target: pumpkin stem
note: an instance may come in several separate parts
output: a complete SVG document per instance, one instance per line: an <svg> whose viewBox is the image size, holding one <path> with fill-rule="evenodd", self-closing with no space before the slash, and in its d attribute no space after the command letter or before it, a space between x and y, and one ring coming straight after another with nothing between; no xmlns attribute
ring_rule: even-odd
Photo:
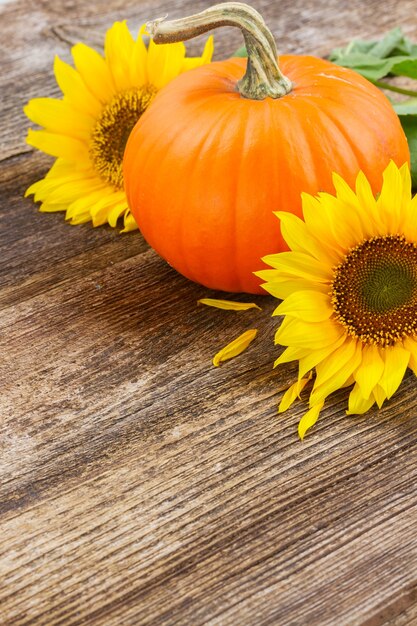
<svg viewBox="0 0 417 626"><path fill-rule="evenodd" d="M188 17L170 21L166 21L162 18L147 23L147 29L156 44L179 42L190 39L220 26L237 26L242 30L248 55L248 59L246 73L237 85L240 94L245 98L261 100L267 97L278 98L283 96L290 92L292 88L291 81L281 73L277 60L277 48L273 37L260 14L253 8L246 4L238 2L226 2L209 8L197 14Z"/></svg>

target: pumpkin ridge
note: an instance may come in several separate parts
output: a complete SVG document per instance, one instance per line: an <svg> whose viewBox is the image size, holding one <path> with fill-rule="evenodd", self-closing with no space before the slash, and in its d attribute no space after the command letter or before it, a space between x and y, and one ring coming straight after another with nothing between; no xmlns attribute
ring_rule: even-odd
<svg viewBox="0 0 417 626"><path fill-rule="evenodd" d="M357 162L357 169L366 171L368 177L370 176L369 167L372 169L372 163L368 163L367 154L368 154L367 150L362 151L357 143L351 141L350 131L348 125L341 124L339 119L334 115L334 105L325 108L324 112L327 121L332 123L334 127L338 129L345 139L349 147ZM367 118L361 119L361 110L358 114L358 118L365 129L368 129L370 124L370 119L368 113L368 109L363 108L363 111ZM388 163L389 159L387 159L386 166ZM402 163L397 164L402 166Z"/></svg>
<svg viewBox="0 0 417 626"><path fill-rule="evenodd" d="M186 270L184 273L192 280L196 280L194 270L190 269L189 262L189 254L184 224L187 213L186 209L180 212L180 218L178 221L178 235L177 239L180 245L181 254ZM196 170L200 163L200 158L206 147L209 139L212 133L212 128L218 128L220 122L224 117L224 111L220 111L220 114L216 122L213 122L213 127L208 128L203 141L198 145L196 153L194 153L192 161L192 167L189 172L189 180L193 182ZM184 201L183 203L184 207L188 207L188 203L186 201L187 196L190 192L190 187L184 185ZM200 208L201 211L205 211L202 199L202 205Z"/></svg>
<svg viewBox="0 0 417 626"><path fill-rule="evenodd" d="M222 130L230 127L230 117L235 118L236 114L236 108L240 106L240 100L232 100L230 103L228 108L222 112L222 116L217 121L216 128L218 133L223 133ZM232 249L229 254L229 259L225 259L225 264L229 262L229 270L231 267L235 278L237 278L240 289L241 281L239 273L237 259L237 245L236 237L232 237L233 244ZM237 221L237 211L232 213L232 222L231 227L236 233ZM237 182L235 182L235 189L230 191L236 208L237 204L237 197L236 188L238 188ZM220 177L225 176L225 172L219 171ZM243 158L239 162L241 167L243 163ZM223 282L223 276L219 279ZM237 148L234 144L233 149ZM219 277L215 277L217 281ZM228 227L230 231L230 225Z"/></svg>
<svg viewBox="0 0 417 626"><path fill-rule="evenodd" d="M247 124L248 119L250 116L248 109L245 108L245 117L241 119L241 125L245 128L240 155L239 163L232 196L234 200L233 221L233 229L235 233L238 229L239 208L238 205L238 191L240 187L240 182L244 176L243 172L244 166L245 145L248 139ZM232 255L234 263L234 269L237 280L239 290L243 289L240 269L242 266L240 259L241 252L239 248L239 242L236 236L233 239L233 250ZM244 256L246 253L246 247L243 251Z"/></svg>
<svg viewBox="0 0 417 626"><path fill-rule="evenodd" d="M309 129L310 124L307 125L304 118L304 106L303 109L303 116L300 116L298 102L285 104L282 100L282 105L287 104L288 116L288 122L287 126L290 139L287 143L291 152L287 156L287 160L292 164L291 169L299 170L303 171L306 180L303 191L315 190L321 177L317 167L320 165L315 157L316 147L311 143ZM302 219L301 194L297 199L296 207L290 210ZM286 192L284 188L280 198L282 206L278 207L278 210L286 210ZM300 156L300 148L301 138L303 142L306 151ZM280 122L275 114L275 122L280 130ZM286 249L286 245L283 240L283 244ZM292 174L290 169L289 174Z"/></svg>
<svg viewBox="0 0 417 626"><path fill-rule="evenodd" d="M326 133L329 137L329 142L330 144L334 136L334 132L327 133L329 124L331 125L333 131L337 131L338 135L342 140L345 146L343 151L339 151L344 155L343 162L340 162L340 169L341 171L345 169L345 164L347 161L345 149L347 148L353 157L357 167L357 171L359 172L363 158L362 153L359 153L356 145L352 145L350 138L347 134L348 129L346 125L341 124L331 115L330 115L328 110L323 107L323 102L320 103L312 99L309 102L311 106L317 110L319 119L326 122L321 126L326 129ZM338 173L336 165L332 169Z"/></svg>
<svg viewBox="0 0 417 626"><path fill-rule="evenodd" d="M137 153L130 156L129 152L129 164L127 164L126 156L128 153L128 149L129 145L135 142L137 134L139 134L139 124L137 123L133 129L126 145L123 163L124 170L128 166L140 172L140 176L138 176L131 182L129 186L125 186L129 204L130 202L130 197L136 197L138 190L142 183L141 177L142 177L149 161L152 159L152 151L145 150L146 144L142 143L143 151L146 155L145 163L142 160L140 168L137 167L138 162L141 158L141 154ZM152 132L152 142L157 141L164 136L165 128L159 126L159 132L156 138ZM143 116L140 119L141 123L140 128L148 123L148 117L145 112ZM153 109L158 106L157 100L158 96L157 96L152 105ZM177 135L180 132L179 129Z"/></svg>

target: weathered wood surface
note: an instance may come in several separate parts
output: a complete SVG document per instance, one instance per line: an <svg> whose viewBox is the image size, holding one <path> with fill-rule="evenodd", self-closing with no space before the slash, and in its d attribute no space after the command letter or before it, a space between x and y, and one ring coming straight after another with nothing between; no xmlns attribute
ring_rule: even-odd
<svg viewBox="0 0 417 626"><path fill-rule="evenodd" d="M44 174L51 160L24 145L26 122L20 109L31 96L59 95L51 71L54 53L69 60L69 44L82 40L99 47L106 28L116 19L127 18L133 30L145 19L167 13L175 17L208 6L201 1L66 0L0 1L1 194L0 199L1 308L0 617L1 625L218 625L399 626L417 624L417 386L411 374L384 410L361 417L345 417L346 392L335 393L315 430L301 444L296 437L296 425L303 406L297 405L283 417L276 414L276 404L295 372L293 365L272 372L273 299L259 298L265 311L236 314L197 307L197 298L212 294L178 276L134 233L122 237L109 228L69 227L60 215L42 215L22 196L26 187ZM355 36L378 36L397 23L417 39L417 0L357 1L328 0L268 2L254 2L268 19L282 50L321 54ZM259 340L241 357L215 370L210 364L213 353L235 335L252 326L261 328ZM217 57L231 53L240 43L239 34L227 29L216 34Z"/></svg>

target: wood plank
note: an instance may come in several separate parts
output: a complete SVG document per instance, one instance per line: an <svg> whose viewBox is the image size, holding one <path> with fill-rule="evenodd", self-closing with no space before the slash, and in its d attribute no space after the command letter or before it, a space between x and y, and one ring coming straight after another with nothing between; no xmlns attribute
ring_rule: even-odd
<svg viewBox="0 0 417 626"><path fill-rule="evenodd" d="M26 147L23 106L30 97L59 94L51 70L54 53L69 61L69 46L80 39L100 48L104 32L114 20L127 18L133 30L148 18L168 13L173 17L206 8L207 2L165 0L89 2L41 0L30 7L22 0L0 1L1 97L0 212L0 385L0 623L9 626L66 625L123 626L128 625L307 626L400 626L417 624L417 462L417 389L414 376L408 373L401 390L383 409L363 416L346 417L346 391L334 393L315 430L302 444L296 439L296 426L305 406L299 402L285 415L277 415L277 403L296 373L294 365L271 369L278 352L271 343L278 319L270 317L276 303L271 297L254 298L264 311L223 312L196 305L201 296L220 296L182 278L150 250L138 232L122 236L110 228L70 227L60 215L42 215L23 194L28 185L44 175L52 160ZM417 24L410 20L417 7L415 0L357 3L352 6L339 0L265 2L253 2L268 20L282 50L322 54L354 37L375 37L397 24L417 40ZM213 369L210 359L220 346L252 326L261 329L257 341L240 358ZM216 34L216 58L232 53L241 44L239 34L226 29ZM201 40L189 45L194 54L201 48Z"/></svg>

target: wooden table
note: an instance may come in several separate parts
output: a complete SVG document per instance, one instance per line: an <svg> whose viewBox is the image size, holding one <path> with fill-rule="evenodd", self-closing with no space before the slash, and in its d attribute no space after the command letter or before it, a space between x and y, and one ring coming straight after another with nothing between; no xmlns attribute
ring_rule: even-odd
<svg viewBox="0 0 417 626"><path fill-rule="evenodd" d="M133 31L145 20L160 15L180 16L207 7L207 2L164 0L55 0L4 0L0 1L1 88L0 252L1 264L1 385L0 624L9 625L183 625L252 626L265 625L406 626L417 623L417 385L411 373L386 407L362 417L345 417L346 390L332 396L316 428L300 444L295 429L305 405L297 404L286 415L277 415L277 402L296 373L293 365L273 370L273 298L257 298L264 312L224 312L197 306L197 298L215 294L180 277L151 251L137 232L122 236L110 228L70 227L61 214L41 215L23 193L29 184L43 176L52 160L25 145L26 122L21 109L30 97L60 95L51 71L54 53L69 61L69 46L79 40L101 47L104 33L114 20L126 18ZM417 1L284 0L280 2L258 0L253 3L268 20L282 50L322 54L354 37L380 36L395 24L417 39ZM217 369L210 360L219 347L251 326L260 329L259 339L245 354ZM240 44L239 33L226 29L216 32L216 59L232 53ZM189 44L193 53L200 49L201 41Z"/></svg>

